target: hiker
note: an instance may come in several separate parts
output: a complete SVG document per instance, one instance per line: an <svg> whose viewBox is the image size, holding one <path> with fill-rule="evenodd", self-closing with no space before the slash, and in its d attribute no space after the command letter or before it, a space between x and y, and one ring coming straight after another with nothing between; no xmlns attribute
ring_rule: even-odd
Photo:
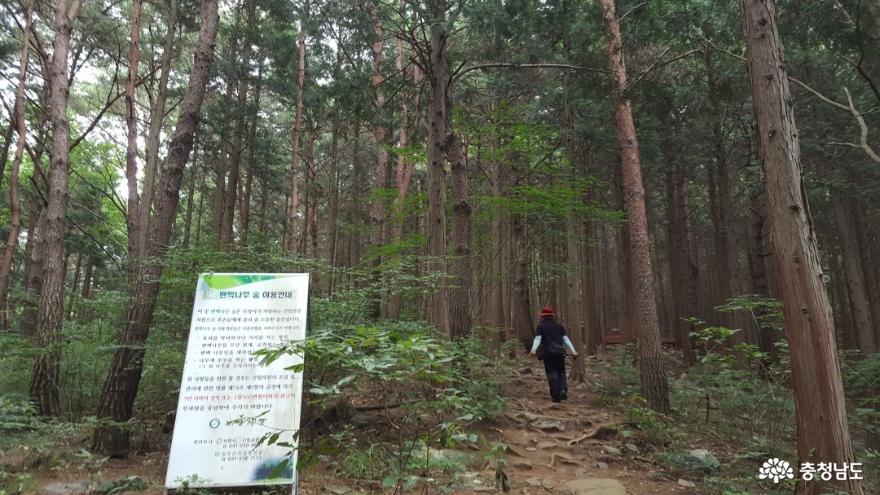
<svg viewBox="0 0 880 495"><path fill-rule="evenodd" d="M553 306L547 305L540 312L541 320L537 328L530 355L537 355L539 360L543 360L549 386L552 402L558 402L567 399L567 391L565 361L566 357L565 352L566 347L575 358L578 354L572 343L566 334L564 327L555 321L555 312Z"/></svg>

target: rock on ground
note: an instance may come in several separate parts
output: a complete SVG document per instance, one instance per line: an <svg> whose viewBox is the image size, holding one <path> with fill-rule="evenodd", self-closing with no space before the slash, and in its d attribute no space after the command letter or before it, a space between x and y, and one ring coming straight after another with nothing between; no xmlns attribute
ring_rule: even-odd
<svg viewBox="0 0 880 495"><path fill-rule="evenodd" d="M606 478L583 478L569 481L562 485L562 492L571 495L627 495L627 491L624 485L617 480Z"/></svg>
<svg viewBox="0 0 880 495"><path fill-rule="evenodd" d="M84 480L69 482L61 482L49 484L42 488L42 493L45 495L82 495L89 492L89 482Z"/></svg>

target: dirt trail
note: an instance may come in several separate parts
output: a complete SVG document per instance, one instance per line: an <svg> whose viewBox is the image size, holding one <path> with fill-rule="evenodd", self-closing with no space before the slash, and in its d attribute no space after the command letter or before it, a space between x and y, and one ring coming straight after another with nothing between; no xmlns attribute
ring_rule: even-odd
<svg viewBox="0 0 880 495"><path fill-rule="evenodd" d="M506 456L507 466L504 470L510 484L510 493L528 494L563 493L607 495L626 493L633 495L652 494L698 494L697 488L680 486L677 480L670 481L660 478L655 467L643 458L637 446L619 437L616 430L623 420L598 405L587 384L569 383L569 399L560 403L551 402L542 364L536 360L529 360L520 367L502 391L508 400L505 425L494 429L500 441L509 445ZM602 479L608 482L578 482L571 484L571 480L588 480ZM624 486L627 492L623 492L613 480Z"/></svg>
<svg viewBox="0 0 880 495"><path fill-rule="evenodd" d="M508 445L500 468L493 463L484 465L482 471L477 474L479 488L454 493L500 493L499 486L506 483L507 493L520 495L557 494L584 495L699 495L699 487L684 487L675 480L663 479L631 439L623 439L618 430L625 429L622 418L599 405L590 389L590 375L585 384L569 383L569 399L561 403L551 403L542 363L530 358L511 370L511 377L502 387L501 394L507 398L507 409L500 419L478 427L486 439ZM337 478L331 462L307 468L302 474L302 495L335 494L392 493L378 483ZM165 452L154 452L147 456L137 456L122 460L110 460L102 469L103 479L117 479L133 475L142 476L151 486L138 494L160 495L167 456ZM92 486L84 472L65 472L42 479L40 494L79 495L93 492L78 487ZM413 493L441 493L433 487L425 491L420 488ZM593 367L588 363L588 376Z"/></svg>

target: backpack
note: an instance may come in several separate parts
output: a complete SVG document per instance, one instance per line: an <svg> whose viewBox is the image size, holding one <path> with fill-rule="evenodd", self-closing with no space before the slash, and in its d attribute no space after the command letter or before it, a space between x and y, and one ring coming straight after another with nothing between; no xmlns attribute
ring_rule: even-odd
<svg viewBox="0 0 880 495"><path fill-rule="evenodd" d="M537 350L536 354L539 360L543 360L545 356L552 355L556 356L565 354L565 350L562 342L554 341L549 341L545 343L543 338L542 341Z"/></svg>

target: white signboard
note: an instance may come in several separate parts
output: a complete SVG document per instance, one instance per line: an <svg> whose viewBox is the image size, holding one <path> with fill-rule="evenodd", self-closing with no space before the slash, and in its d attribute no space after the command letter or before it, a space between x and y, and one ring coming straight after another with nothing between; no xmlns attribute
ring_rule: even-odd
<svg viewBox="0 0 880 495"><path fill-rule="evenodd" d="M192 487L240 486L268 484L291 484L295 482L296 443L291 434L299 428L302 390L302 374L286 369L303 362L301 356L286 355L268 365L261 364L261 358L252 355L257 350L305 338L309 274L253 274L217 273L200 275L197 287L165 486L176 489L185 483ZM292 459L289 446L257 446L261 438L274 432L283 432L280 440L294 444Z"/></svg>

